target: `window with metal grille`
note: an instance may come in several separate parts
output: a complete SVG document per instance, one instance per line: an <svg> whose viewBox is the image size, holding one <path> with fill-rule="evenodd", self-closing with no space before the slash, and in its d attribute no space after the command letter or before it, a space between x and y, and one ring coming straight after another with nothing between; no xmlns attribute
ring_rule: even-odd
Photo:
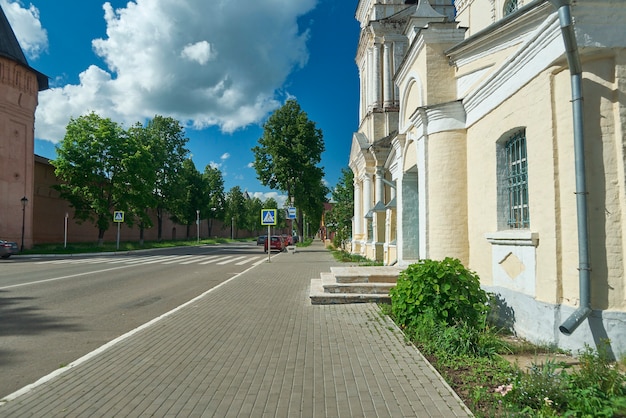
<svg viewBox="0 0 626 418"><path fill-rule="evenodd" d="M503 15L506 16L513 13L518 10L518 0L507 0L504 6Z"/></svg>
<svg viewBox="0 0 626 418"><path fill-rule="evenodd" d="M525 130L521 130L511 136L504 145L506 156L506 165L507 167L505 183L506 190L505 194L508 198L507 206L508 218L507 224L509 228L515 229L528 228L530 221L529 213L528 192L527 161Z"/></svg>

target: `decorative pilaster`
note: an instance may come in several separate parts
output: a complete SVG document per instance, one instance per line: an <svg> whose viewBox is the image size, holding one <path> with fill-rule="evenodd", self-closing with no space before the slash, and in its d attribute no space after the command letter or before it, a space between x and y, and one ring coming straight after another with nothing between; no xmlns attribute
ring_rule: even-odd
<svg viewBox="0 0 626 418"><path fill-rule="evenodd" d="M384 69L383 88L384 100L383 105L385 108L393 106L394 96L393 92L394 92L395 87L392 82L393 71L392 49L393 45L386 41L383 46L384 50L383 49Z"/></svg>
<svg viewBox="0 0 626 418"><path fill-rule="evenodd" d="M382 73L381 58L381 51L380 44L376 43L375 42L373 50L373 90L373 98L372 105L374 109L380 107L381 95L380 88L381 90L381 83L380 78Z"/></svg>

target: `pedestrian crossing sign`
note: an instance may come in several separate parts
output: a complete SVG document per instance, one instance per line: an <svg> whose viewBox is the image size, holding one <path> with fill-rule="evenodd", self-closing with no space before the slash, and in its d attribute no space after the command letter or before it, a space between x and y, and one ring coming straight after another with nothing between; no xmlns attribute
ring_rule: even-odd
<svg viewBox="0 0 626 418"><path fill-rule="evenodd" d="M277 210L275 209L262 209L261 212L261 225L266 226L272 225L276 225L277 221Z"/></svg>
<svg viewBox="0 0 626 418"><path fill-rule="evenodd" d="M122 211L114 211L114 222L124 222L124 212Z"/></svg>

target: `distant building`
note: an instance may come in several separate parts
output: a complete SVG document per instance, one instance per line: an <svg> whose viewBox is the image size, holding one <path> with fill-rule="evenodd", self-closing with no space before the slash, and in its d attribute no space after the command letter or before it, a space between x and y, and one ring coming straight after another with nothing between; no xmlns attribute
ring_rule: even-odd
<svg viewBox="0 0 626 418"><path fill-rule="evenodd" d="M457 258L481 277L483 287L495 293L518 334L531 340L574 350L609 339L615 355L626 355L626 162L624 142L626 123L626 2L603 0L569 1L533 0L456 0L453 7L450 0L360 0L355 15L362 26L356 58L360 76L360 124L353 136L349 164L354 174L355 200L352 251L389 264L407 265L421 259ZM570 10L574 25L566 22ZM574 47L566 52L565 43Z"/></svg>
<svg viewBox="0 0 626 418"><path fill-rule="evenodd" d="M30 67L10 25L0 6L0 238L21 242L27 247L32 246L32 218L33 210L32 201L34 182L33 172L34 158L34 122L35 112L38 102L38 92L48 89L48 77Z"/></svg>

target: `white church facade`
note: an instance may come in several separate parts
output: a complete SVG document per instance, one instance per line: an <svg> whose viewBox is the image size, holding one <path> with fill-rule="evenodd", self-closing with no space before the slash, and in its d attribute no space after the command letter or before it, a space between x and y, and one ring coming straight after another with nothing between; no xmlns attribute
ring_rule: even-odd
<svg viewBox="0 0 626 418"><path fill-rule="evenodd" d="M353 136L349 165L355 176L352 251L391 265L406 265L421 259L458 258L464 265L479 274L484 289L494 293L516 332L529 340L575 350L587 344L593 347L608 339L615 357L626 353L626 2L611 0L456 0L452 6L450 0L360 0L355 15L362 26L356 58L360 76L360 124Z"/></svg>

